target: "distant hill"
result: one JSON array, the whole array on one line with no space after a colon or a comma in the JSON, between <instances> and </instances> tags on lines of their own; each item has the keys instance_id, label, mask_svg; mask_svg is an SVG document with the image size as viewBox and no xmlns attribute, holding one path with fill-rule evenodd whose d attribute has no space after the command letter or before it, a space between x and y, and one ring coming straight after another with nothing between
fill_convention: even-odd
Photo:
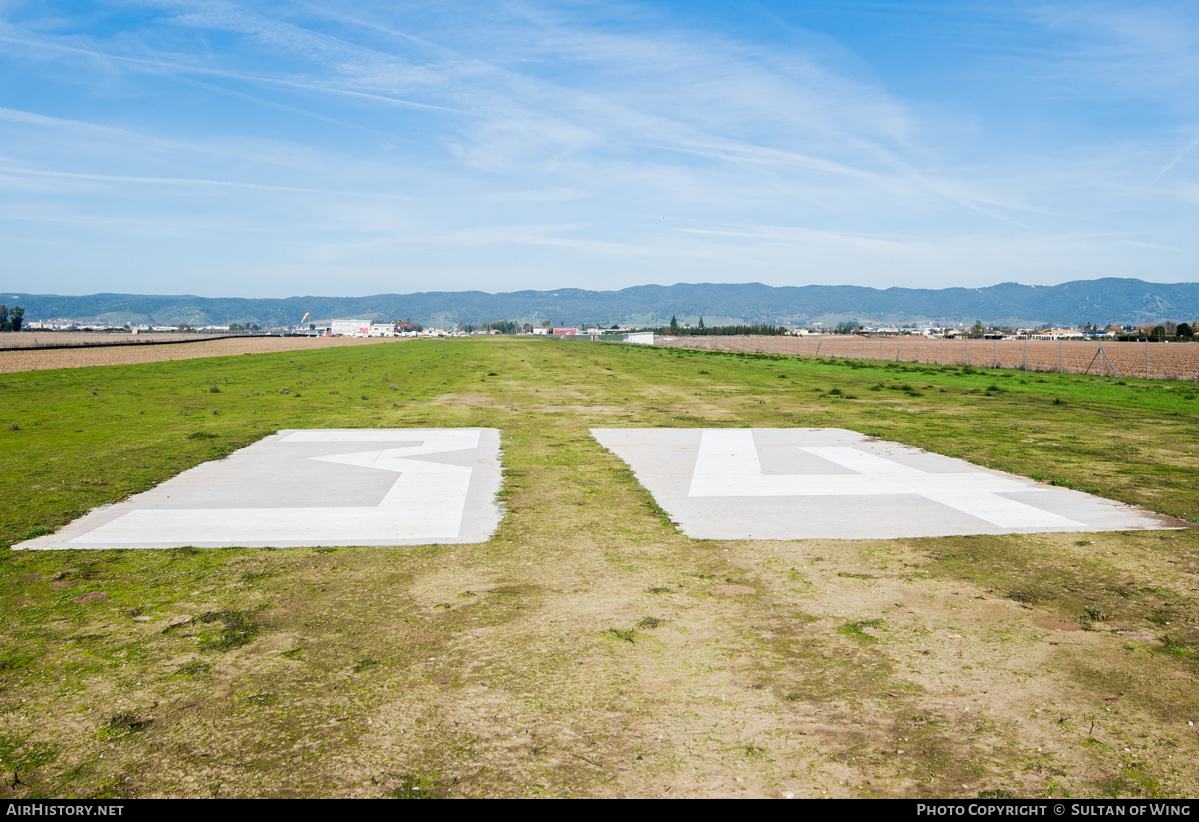
<instances>
[{"instance_id":1,"label":"distant hill","mask_svg":"<svg viewBox=\"0 0 1199 822\"><path fill-rule=\"evenodd\" d=\"M59 319L177 325L223 325L234 322L276 326L294 325L308 311L313 321L347 318L391 320L407 318L430 327L506 319L533 323L666 324L672 315L694 324L701 315L707 324L828 324L852 320L887 323L931 321L936 323L975 322L1016 326L1134 323L1168 320L1191 322L1199 318L1199 283L1161 284L1132 279L1109 278L1035 287L1010 282L983 288L916 289L827 286L772 287L760 284L689 284L637 286L616 291L566 289L489 294L481 291L390 294L346 298L310 296L275 299L217 298L115 294L76 296L23 294L19 291L0 291L0 303L24 305L27 321Z\"/></svg>"}]
</instances>

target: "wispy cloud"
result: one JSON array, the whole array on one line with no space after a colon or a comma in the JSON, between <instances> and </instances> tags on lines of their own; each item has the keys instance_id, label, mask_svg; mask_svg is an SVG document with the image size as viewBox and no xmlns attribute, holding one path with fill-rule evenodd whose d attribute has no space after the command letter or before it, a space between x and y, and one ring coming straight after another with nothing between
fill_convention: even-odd
<instances>
[{"instance_id":1,"label":"wispy cloud","mask_svg":"<svg viewBox=\"0 0 1199 822\"><path fill-rule=\"evenodd\" d=\"M1199 251L1187 216L1194 205L1194 81L1199 70L1199 17L1189 5L1086 4L961 6L952 19L937 8L825 4L817 14L791 4L689 10L673 6L529 0L432 5L254 0L149 0L131 4L95 4L86 17L50 17L32 3L0 7L0 71L18 71L26 81L0 111L0 214L47 214L39 241L70 230L47 215L68 213L80 227L76 245L104 246L88 230L88 215L122 221L129 231L171 223L195 270L262 267L260 290L282 282L316 292L334 267L360 278L360 291L402 290L435 274L448 287L604 286L685 278L921 284L1110 274L1183 273ZM233 223L269 234L275 266L241 240L220 243L221 226ZM51 265L75 291L117 287L109 282L90 287L64 255ZM873 41L864 22L898 32ZM11 232L20 260L39 259Z\"/></svg>"}]
</instances>

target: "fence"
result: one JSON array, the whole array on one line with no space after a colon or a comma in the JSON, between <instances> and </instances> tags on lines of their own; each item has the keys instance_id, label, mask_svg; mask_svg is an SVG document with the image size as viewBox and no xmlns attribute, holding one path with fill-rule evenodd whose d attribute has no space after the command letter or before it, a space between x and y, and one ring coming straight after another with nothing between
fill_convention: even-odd
<instances>
[{"instance_id":1,"label":"fence","mask_svg":"<svg viewBox=\"0 0 1199 822\"><path fill-rule=\"evenodd\" d=\"M176 332L156 332L133 334L126 332L21 331L9 333L0 333L0 351L57 348L73 348L130 345L189 343L233 337L250 337L275 336L261 332L210 332L198 331Z\"/></svg>"},{"instance_id":2,"label":"fence","mask_svg":"<svg viewBox=\"0 0 1199 822\"><path fill-rule=\"evenodd\" d=\"M919 337L864 337L847 335L761 336L689 336L659 336L654 343L661 346L805 356L842 357L846 358L1048 372L1199 381L1199 344L1079 341L934 339Z\"/></svg>"}]
</instances>

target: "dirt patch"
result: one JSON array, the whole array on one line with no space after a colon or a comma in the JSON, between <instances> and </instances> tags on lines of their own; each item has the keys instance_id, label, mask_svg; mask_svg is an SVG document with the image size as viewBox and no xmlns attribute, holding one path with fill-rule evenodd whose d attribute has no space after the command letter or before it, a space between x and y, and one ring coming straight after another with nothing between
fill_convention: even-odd
<instances>
[{"instance_id":1,"label":"dirt patch","mask_svg":"<svg viewBox=\"0 0 1199 822\"><path fill-rule=\"evenodd\" d=\"M731 585L720 585L712 587L710 591L713 595L729 597L744 595L756 594L757 590L751 587L733 584Z\"/></svg>"},{"instance_id":2,"label":"dirt patch","mask_svg":"<svg viewBox=\"0 0 1199 822\"><path fill-rule=\"evenodd\" d=\"M461 393L442 396L428 402L427 405L434 406L462 406L482 408L491 407L497 404L496 398L490 395L473 393Z\"/></svg>"},{"instance_id":3,"label":"dirt patch","mask_svg":"<svg viewBox=\"0 0 1199 822\"><path fill-rule=\"evenodd\" d=\"M1077 631L1082 629L1081 624L1073 620L1060 617L1050 616L1042 616L1034 620L1035 624L1045 629L1060 631Z\"/></svg>"},{"instance_id":4,"label":"dirt patch","mask_svg":"<svg viewBox=\"0 0 1199 822\"><path fill-rule=\"evenodd\" d=\"M83 605L95 603L104 602L108 600L108 594L101 592L90 592L77 597L73 600L76 604Z\"/></svg>"}]
</instances>

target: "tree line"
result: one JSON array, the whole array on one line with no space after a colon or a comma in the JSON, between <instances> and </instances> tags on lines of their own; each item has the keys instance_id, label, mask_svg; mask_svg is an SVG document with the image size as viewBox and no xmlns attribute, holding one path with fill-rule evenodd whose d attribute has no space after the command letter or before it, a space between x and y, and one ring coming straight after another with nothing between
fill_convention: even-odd
<instances>
[{"instance_id":1,"label":"tree line","mask_svg":"<svg viewBox=\"0 0 1199 822\"><path fill-rule=\"evenodd\" d=\"M24 308L20 306L14 306L11 310L4 305L0 305L0 332L12 331L15 332L21 330L23 323Z\"/></svg>"},{"instance_id":2,"label":"tree line","mask_svg":"<svg viewBox=\"0 0 1199 822\"><path fill-rule=\"evenodd\" d=\"M1193 341L1196 335L1196 326L1199 326L1199 321L1192 325L1185 322L1177 324L1171 321L1164 321L1158 324L1148 323L1137 327L1133 333L1120 335L1116 338L1121 341L1138 341L1147 339L1153 341Z\"/></svg>"},{"instance_id":3,"label":"tree line","mask_svg":"<svg viewBox=\"0 0 1199 822\"><path fill-rule=\"evenodd\" d=\"M533 327L529 324L520 324L514 320L501 320L482 323L472 323L460 322L457 326L457 330L466 333L471 333L475 331L498 331L502 334L517 334L523 331L531 332Z\"/></svg>"},{"instance_id":4,"label":"tree line","mask_svg":"<svg viewBox=\"0 0 1199 822\"><path fill-rule=\"evenodd\" d=\"M688 327L680 326L676 316L672 316L669 327L663 327L657 330L663 334L667 333L678 336L705 336L712 335L731 336L760 335L771 336L786 335L791 332L786 327L761 324L741 325L706 326L701 315L696 327Z\"/></svg>"}]
</instances>

